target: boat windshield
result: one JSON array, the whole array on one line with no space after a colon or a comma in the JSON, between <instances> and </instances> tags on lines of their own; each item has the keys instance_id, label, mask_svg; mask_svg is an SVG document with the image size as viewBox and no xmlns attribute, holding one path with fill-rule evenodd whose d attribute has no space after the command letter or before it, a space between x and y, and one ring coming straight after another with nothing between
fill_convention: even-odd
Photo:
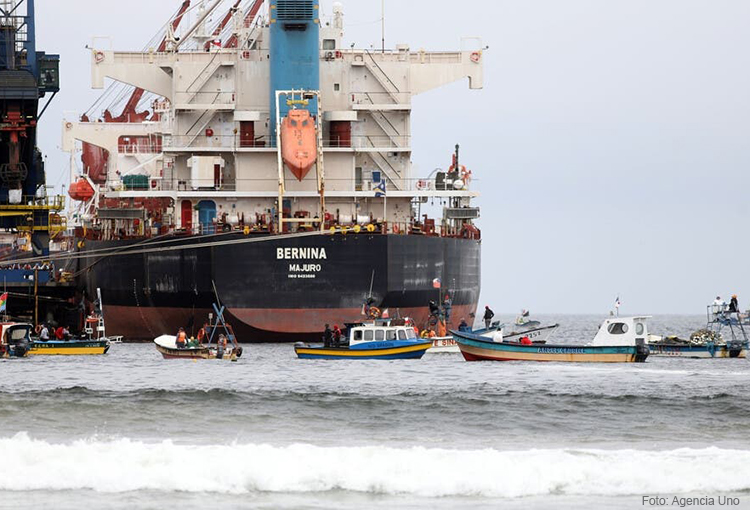
<instances>
[{"instance_id":1,"label":"boat windshield","mask_svg":"<svg viewBox=\"0 0 750 510\"><path fill-rule=\"evenodd\" d=\"M404 340L407 338L405 330L401 329L402 330L398 330L398 339L400 340Z\"/></svg>"},{"instance_id":2,"label":"boat windshield","mask_svg":"<svg viewBox=\"0 0 750 510\"><path fill-rule=\"evenodd\" d=\"M406 330L406 335L407 339L414 339L416 338L416 334L415 331L411 328L410 328Z\"/></svg>"},{"instance_id":3,"label":"boat windshield","mask_svg":"<svg viewBox=\"0 0 750 510\"><path fill-rule=\"evenodd\" d=\"M28 338L30 330L30 326L13 326L6 332L6 338L9 344L13 344L17 343L17 342Z\"/></svg>"},{"instance_id":4,"label":"boat windshield","mask_svg":"<svg viewBox=\"0 0 750 510\"><path fill-rule=\"evenodd\" d=\"M394 329L388 329L386 333L386 340L393 341L391 340L396 340L396 330Z\"/></svg>"}]
</instances>

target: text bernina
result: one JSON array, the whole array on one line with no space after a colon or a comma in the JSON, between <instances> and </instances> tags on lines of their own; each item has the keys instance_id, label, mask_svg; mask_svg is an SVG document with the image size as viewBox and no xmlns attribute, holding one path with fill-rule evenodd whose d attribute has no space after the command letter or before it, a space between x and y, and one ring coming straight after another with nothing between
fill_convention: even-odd
<instances>
[{"instance_id":1,"label":"text bernina","mask_svg":"<svg viewBox=\"0 0 750 510\"><path fill-rule=\"evenodd\" d=\"M327 259L325 248L277 248L277 260L288 260L311 259L315 259L320 260Z\"/></svg>"}]
</instances>

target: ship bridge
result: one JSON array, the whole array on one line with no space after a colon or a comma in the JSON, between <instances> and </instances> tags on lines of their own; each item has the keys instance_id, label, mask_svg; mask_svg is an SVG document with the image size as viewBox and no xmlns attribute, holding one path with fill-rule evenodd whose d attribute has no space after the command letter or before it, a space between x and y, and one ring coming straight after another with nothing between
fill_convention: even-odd
<instances>
[{"instance_id":1,"label":"ship bridge","mask_svg":"<svg viewBox=\"0 0 750 510\"><path fill-rule=\"evenodd\" d=\"M180 227L197 222L185 213L207 200L215 202L218 214L253 216L278 215L343 216L356 223L356 217L408 223L416 214L411 204L432 197L447 199L451 210L470 209L469 200L477 195L465 174L459 175L459 164L440 179L413 177L411 170L411 113L413 96L466 78L470 89L482 89L484 56L480 43L472 50L442 52L414 51L406 45L383 51L342 47L345 13L336 6L331 19L322 25L318 1L292 2L310 11L293 11L285 0L271 1L269 12L261 12L262 0L229 2L214 0L193 5L188 0L169 25L158 48L142 52L91 48L91 85L102 89L107 79L153 95L154 101L138 122L115 122L69 119L63 123L63 149L75 154L79 142L109 156L101 159L96 179L83 175L97 191L87 206L96 208L98 202L151 198L171 200L171 223ZM279 172L279 142L276 135L276 113L272 98L283 82L305 91L315 86L315 100L306 105L319 125L317 132L319 153L310 173L296 178L283 163ZM288 69L304 69L310 80L297 84L284 80L283 58ZM178 37L175 32L185 12L191 12L196 21ZM388 210L382 197L374 197L380 187L387 189ZM479 214L463 212L465 222Z\"/></svg>"}]
</instances>

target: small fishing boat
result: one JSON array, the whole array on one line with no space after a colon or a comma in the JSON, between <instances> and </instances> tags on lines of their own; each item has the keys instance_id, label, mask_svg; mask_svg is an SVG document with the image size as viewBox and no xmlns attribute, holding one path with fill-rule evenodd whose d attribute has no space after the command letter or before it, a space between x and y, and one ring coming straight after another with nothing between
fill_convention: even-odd
<instances>
[{"instance_id":1,"label":"small fishing boat","mask_svg":"<svg viewBox=\"0 0 750 510\"><path fill-rule=\"evenodd\" d=\"M420 359L432 345L432 340L418 338L413 327L404 325L399 326L385 323L347 325L346 345L338 346L311 346L301 343L295 344L295 352L300 359Z\"/></svg>"},{"instance_id":2,"label":"small fishing boat","mask_svg":"<svg viewBox=\"0 0 750 510\"><path fill-rule=\"evenodd\" d=\"M711 359L716 358L746 358L750 344L741 313L732 310L725 304L714 304L707 306L707 320L705 328L700 329L692 333L688 339L683 339L676 336L668 336L648 335L648 346L652 355L657 356ZM729 339L724 338L722 331L729 330Z\"/></svg>"},{"instance_id":3,"label":"small fishing boat","mask_svg":"<svg viewBox=\"0 0 750 510\"><path fill-rule=\"evenodd\" d=\"M674 336L670 336L664 337L656 335L649 335L648 344L651 356L695 358L747 358L748 343L739 342L718 343L712 342L696 343Z\"/></svg>"},{"instance_id":4,"label":"small fishing boat","mask_svg":"<svg viewBox=\"0 0 750 510\"><path fill-rule=\"evenodd\" d=\"M542 341L546 342L549 338L558 328L559 324L544 325L539 321L530 319L530 312L527 310L522 310L521 314L517 317L514 324L508 328L504 328L503 341L518 342L523 338L527 338L533 341Z\"/></svg>"},{"instance_id":5,"label":"small fishing boat","mask_svg":"<svg viewBox=\"0 0 750 510\"><path fill-rule=\"evenodd\" d=\"M604 321L592 342L588 344L549 344L539 341L535 342L527 338L520 342L496 341L476 332L452 331L453 336L457 343L462 354L467 361L491 360L498 361L549 361L572 362L644 362L649 353L645 340L648 334L646 323L647 317L613 317Z\"/></svg>"},{"instance_id":6,"label":"small fishing boat","mask_svg":"<svg viewBox=\"0 0 750 510\"><path fill-rule=\"evenodd\" d=\"M106 354L110 347L108 339L103 339L73 338L69 340L49 340L45 341L37 340L32 343L29 353L31 355L97 355Z\"/></svg>"},{"instance_id":7,"label":"small fishing boat","mask_svg":"<svg viewBox=\"0 0 750 510\"><path fill-rule=\"evenodd\" d=\"M206 344L199 344L194 346L180 347L176 346L176 336L172 335L163 335L154 339L154 341L157 351L161 353L164 359L219 359L235 361L241 356L242 350L240 346L228 346L226 350L220 352L220 350L216 345L210 346Z\"/></svg>"},{"instance_id":8,"label":"small fishing boat","mask_svg":"<svg viewBox=\"0 0 750 510\"><path fill-rule=\"evenodd\" d=\"M546 342L549 338L558 328L560 324L544 325L542 327L538 321L530 321L526 323L514 325L511 331L507 332L502 325L498 322L493 323L490 328L475 330L474 333L499 342L500 334L503 342L519 342L523 339L526 338L534 342ZM448 336L436 337L431 338L433 344L427 353L457 353L461 352L457 343L453 336L449 335Z\"/></svg>"},{"instance_id":9,"label":"small fishing boat","mask_svg":"<svg viewBox=\"0 0 750 510\"><path fill-rule=\"evenodd\" d=\"M216 314L214 323L214 314L209 314L209 321L200 329L196 338L190 338L185 346L177 346L177 335L162 335L154 339L155 346L158 352L162 354L164 359L218 359L235 361L242 356L243 351L230 324L226 323L223 314L225 310L224 306L219 307L214 303L213 307Z\"/></svg>"},{"instance_id":10,"label":"small fishing boat","mask_svg":"<svg viewBox=\"0 0 750 510\"><path fill-rule=\"evenodd\" d=\"M32 342L31 338L32 326L29 324L8 322L1 324L0 349L0 358L22 358L28 355Z\"/></svg>"}]
</instances>

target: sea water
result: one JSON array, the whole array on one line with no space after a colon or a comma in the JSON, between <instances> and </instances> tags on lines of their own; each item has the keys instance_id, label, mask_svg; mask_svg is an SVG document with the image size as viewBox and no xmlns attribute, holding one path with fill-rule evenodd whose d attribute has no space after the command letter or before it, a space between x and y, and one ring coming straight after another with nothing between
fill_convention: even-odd
<instances>
[{"instance_id":1,"label":"sea water","mask_svg":"<svg viewBox=\"0 0 750 510\"><path fill-rule=\"evenodd\" d=\"M750 508L750 405L747 398L750 363L743 359L702 360L651 358L645 364L465 363L459 354L428 354L421 360L381 361L297 360L291 345L249 345L239 362L163 360L152 345L115 345L105 357L38 357L0 362L0 508L114 508L429 508L644 508L644 495L672 498L736 498L738 508ZM562 323L553 340L570 344L592 339L601 318L588 316L541 317ZM652 320L652 332L685 336L702 325L702 317L670 316Z\"/></svg>"}]
</instances>

